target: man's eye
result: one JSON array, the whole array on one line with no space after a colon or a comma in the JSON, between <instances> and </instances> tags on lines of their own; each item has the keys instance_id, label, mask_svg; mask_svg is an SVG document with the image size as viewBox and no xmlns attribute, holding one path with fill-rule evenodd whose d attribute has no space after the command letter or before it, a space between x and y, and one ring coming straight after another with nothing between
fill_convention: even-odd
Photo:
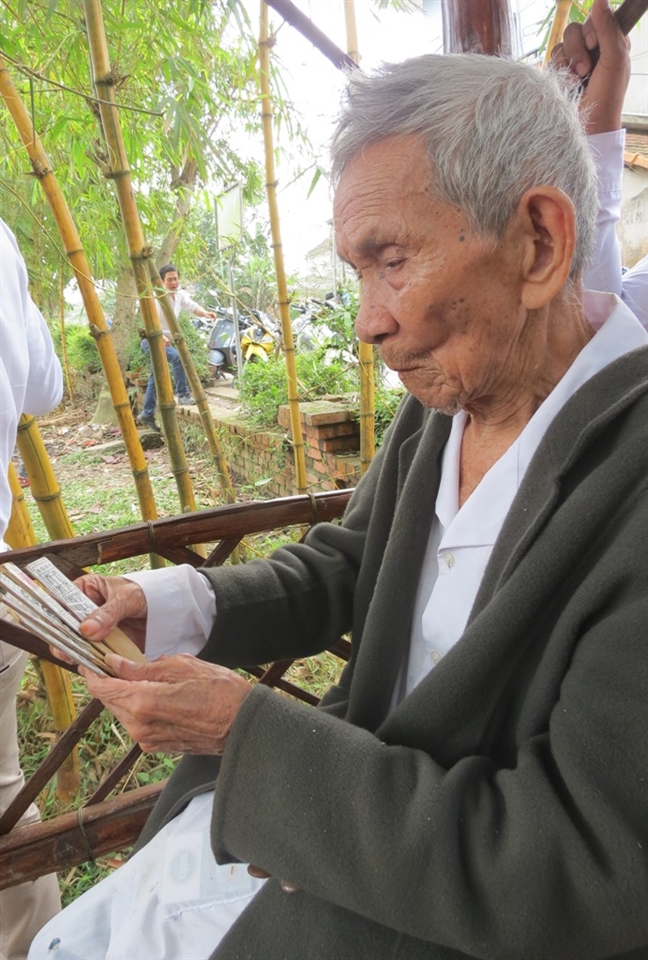
<instances>
[{"instance_id":1,"label":"man's eye","mask_svg":"<svg viewBox=\"0 0 648 960\"><path fill-rule=\"evenodd\" d=\"M385 265L385 269L393 271L403 264L405 262L404 259L394 259L386 262Z\"/></svg>"}]
</instances>

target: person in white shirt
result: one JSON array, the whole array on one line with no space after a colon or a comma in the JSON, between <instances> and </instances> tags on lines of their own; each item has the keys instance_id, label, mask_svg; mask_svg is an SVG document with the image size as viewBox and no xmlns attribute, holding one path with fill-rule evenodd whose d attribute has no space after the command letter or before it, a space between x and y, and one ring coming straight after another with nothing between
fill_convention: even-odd
<instances>
[{"instance_id":1,"label":"person in white shirt","mask_svg":"<svg viewBox=\"0 0 648 960\"><path fill-rule=\"evenodd\" d=\"M334 144L336 233L340 255L363 276L363 296L356 327L409 389L382 448L355 493L342 525L319 524L302 543L243 567L198 571L185 567L113 579L90 575L80 582L103 605L84 627L97 638L121 621L155 661L143 666L112 658L116 679L88 677L89 688L113 710L145 749L186 752L133 859L45 927L29 957L208 957L359 958L597 960L640 960L648 945L645 909L645 785L638 774L646 748L645 582L648 503L644 468L648 426L648 335L614 294L583 294L581 279L593 247L597 208L594 171L573 105L550 76L496 58L430 56L383 67L374 77L354 76ZM353 659L315 712L259 685L252 687L229 668L316 652L349 628L353 631ZM596 0L593 11L604 69L615 56L615 25L605 0ZM241 875L243 863L255 864L249 884Z\"/></svg>"},{"instance_id":2,"label":"person in white shirt","mask_svg":"<svg viewBox=\"0 0 648 960\"><path fill-rule=\"evenodd\" d=\"M12 497L8 479L8 471L15 444L19 417L24 411L35 415L47 413L60 402L62 395L62 373L46 322L29 296L27 271L13 234L0 219L0 552L9 549L3 538L11 515ZM20 960L25 957L33 937L43 924L61 908L56 875L49 875L0 892L0 956L9 960ZM0 814L6 809L20 790L24 781L19 761L15 702L28 655L0 639ZM39 819L38 809L32 803L17 826L23 826Z\"/></svg>"},{"instance_id":3,"label":"person in white shirt","mask_svg":"<svg viewBox=\"0 0 648 960\"><path fill-rule=\"evenodd\" d=\"M584 274L584 288L615 293L630 307L644 327L648 330L648 257L643 258L626 272L622 270L621 250L616 231L620 216L622 196L623 155L626 131L622 128L623 99L630 76L630 61L622 52L629 50L629 41L619 33L614 41L621 56L615 60L614 69L601 71L599 67L594 71L579 101L579 106L584 118L590 151L596 167L599 205L597 224L597 244L594 258ZM583 25L573 22L567 26L563 40L552 50L552 64L556 68L571 72L578 81L592 73L587 44L596 46L596 34L590 18Z\"/></svg>"},{"instance_id":4,"label":"person in white shirt","mask_svg":"<svg viewBox=\"0 0 648 960\"><path fill-rule=\"evenodd\" d=\"M197 316L215 318L217 312L204 309L180 287L180 276L176 266L170 263L161 267L159 272L163 284L169 295L176 318L183 311L190 312ZM171 367L178 404L190 405L195 402L190 391L186 374L178 351L171 344L171 334L163 310L157 309L163 333L163 339L167 360ZM141 424L159 432L160 428L155 419L155 410L158 398L152 370L146 388L143 407L138 419ZM142 349L146 355L151 355L147 339L143 338L141 342Z\"/></svg>"}]
</instances>

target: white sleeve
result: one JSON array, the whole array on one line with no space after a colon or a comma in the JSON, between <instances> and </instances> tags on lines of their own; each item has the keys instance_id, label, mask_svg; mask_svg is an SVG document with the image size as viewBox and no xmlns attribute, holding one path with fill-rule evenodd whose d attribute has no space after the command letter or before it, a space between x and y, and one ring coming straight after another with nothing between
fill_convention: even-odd
<instances>
[{"instance_id":1,"label":"white sleeve","mask_svg":"<svg viewBox=\"0 0 648 960\"><path fill-rule=\"evenodd\" d=\"M181 311L185 311L189 313L193 313L201 306L195 301L194 301L184 289L180 289L176 293L175 305L177 306L176 313L177 317Z\"/></svg>"},{"instance_id":2,"label":"white sleeve","mask_svg":"<svg viewBox=\"0 0 648 960\"><path fill-rule=\"evenodd\" d=\"M187 563L180 566L136 572L124 576L139 584L145 594L148 613L145 652L148 659L153 660L164 654L169 655L182 652L197 655L203 647L213 627L216 615L216 598L209 581Z\"/></svg>"},{"instance_id":3,"label":"white sleeve","mask_svg":"<svg viewBox=\"0 0 648 960\"><path fill-rule=\"evenodd\" d=\"M622 299L634 313L645 328L648 329L648 254L624 274L622 282L623 286Z\"/></svg>"},{"instance_id":4,"label":"white sleeve","mask_svg":"<svg viewBox=\"0 0 648 960\"><path fill-rule=\"evenodd\" d=\"M623 170L623 153L625 141L625 130L619 130L588 136L588 146L596 167L599 205L598 212L596 245L593 258L586 271L583 280L583 288L614 293L621 296L622 292L620 247L616 233L616 226L620 218L621 202L621 185Z\"/></svg>"}]
</instances>

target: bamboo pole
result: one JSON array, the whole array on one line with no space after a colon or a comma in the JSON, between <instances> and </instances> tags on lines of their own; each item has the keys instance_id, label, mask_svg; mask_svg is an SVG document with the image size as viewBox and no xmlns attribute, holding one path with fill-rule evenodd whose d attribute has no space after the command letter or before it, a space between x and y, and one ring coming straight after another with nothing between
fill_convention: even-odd
<instances>
[{"instance_id":1,"label":"bamboo pole","mask_svg":"<svg viewBox=\"0 0 648 960\"><path fill-rule=\"evenodd\" d=\"M369 467L375 455L375 407L374 350L371 344L360 341L358 350L360 373L360 456L361 474L365 473ZM354 0L344 0L344 7L347 42L347 53L357 66L360 61L356 24Z\"/></svg>"},{"instance_id":2,"label":"bamboo pole","mask_svg":"<svg viewBox=\"0 0 648 960\"><path fill-rule=\"evenodd\" d=\"M278 206L276 192L277 182L275 173L272 120L272 104L269 80L269 48L271 42L268 35L268 9L265 2L261 0L260 9L259 70L265 155L266 182L278 292L278 301L281 323L288 385L289 407L292 441L295 465L296 488L298 493L306 493L306 474L304 444L300 416L295 359L295 350L290 317L288 292L284 266Z\"/></svg>"},{"instance_id":3,"label":"bamboo pole","mask_svg":"<svg viewBox=\"0 0 648 960\"><path fill-rule=\"evenodd\" d=\"M31 415L23 414L20 419L17 434L17 444L30 481L31 492L40 512L51 540L70 538L76 536L62 499L60 487L55 476L46 450L37 426L35 418Z\"/></svg>"},{"instance_id":4,"label":"bamboo pole","mask_svg":"<svg viewBox=\"0 0 648 960\"><path fill-rule=\"evenodd\" d=\"M69 674L60 667L43 660L39 663L55 730L61 733L75 720L76 713ZM8 526L4 536L6 543L14 549L36 545L36 537L26 505L23 491L19 483L13 463L10 463L8 474L12 497L12 510ZM56 793L62 802L69 803L79 790L79 758L76 746L58 770Z\"/></svg>"},{"instance_id":5,"label":"bamboo pole","mask_svg":"<svg viewBox=\"0 0 648 960\"><path fill-rule=\"evenodd\" d=\"M236 503L236 497L225 456L214 423L204 390L171 303L170 299L152 259L148 259L149 276L157 294L159 307L163 310L175 346L179 353L187 374L191 389L200 414L212 459L219 475L222 494L226 503Z\"/></svg>"},{"instance_id":6,"label":"bamboo pole","mask_svg":"<svg viewBox=\"0 0 648 960\"><path fill-rule=\"evenodd\" d=\"M572 0L556 0L556 6L544 57L544 65L547 66L551 60L551 53L555 45L561 41L564 31L569 19L572 4Z\"/></svg>"},{"instance_id":7,"label":"bamboo pole","mask_svg":"<svg viewBox=\"0 0 648 960\"><path fill-rule=\"evenodd\" d=\"M129 254L136 283L142 316L150 349L150 356L156 387L160 412L174 477L178 490L182 512L196 510L196 505L186 457L179 428L170 375L163 343L163 337L149 275L147 262L152 256L152 251L145 241L130 175L115 96L115 79L110 63L100 0L82 0L89 45L94 91L99 103L102 131L107 145L109 158L108 170L105 175L113 179L129 248Z\"/></svg>"},{"instance_id":8,"label":"bamboo pole","mask_svg":"<svg viewBox=\"0 0 648 960\"><path fill-rule=\"evenodd\" d=\"M10 461L8 475L12 498L12 509L4 539L9 546L14 549L36 543L36 537L27 506L23 489L20 485L14 465Z\"/></svg>"},{"instance_id":9,"label":"bamboo pole","mask_svg":"<svg viewBox=\"0 0 648 960\"><path fill-rule=\"evenodd\" d=\"M55 731L60 734L68 728L77 716L72 693L69 671L40 658L37 662L42 675ZM56 794L63 803L69 803L79 791L80 769L78 747L75 747L58 769L56 780Z\"/></svg>"},{"instance_id":10,"label":"bamboo pole","mask_svg":"<svg viewBox=\"0 0 648 960\"><path fill-rule=\"evenodd\" d=\"M147 465L134 421L126 389L112 341L95 287L90 267L69 209L56 180L52 167L33 126L31 119L18 93L2 60L0 58L0 91L29 155L34 173L40 182L53 214L63 241L66 254L79 285L92 334L95 339L109 386L113 404L128 454L140 505L143 520L156 519L157 513ZM158 565L159 561L152 557L152 565Z\"/></svg>"}]
</instances>

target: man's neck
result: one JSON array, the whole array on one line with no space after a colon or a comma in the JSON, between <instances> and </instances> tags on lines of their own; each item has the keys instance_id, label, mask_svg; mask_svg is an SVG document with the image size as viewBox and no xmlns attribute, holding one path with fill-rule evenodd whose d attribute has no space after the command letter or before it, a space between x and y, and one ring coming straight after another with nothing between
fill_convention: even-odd
<instances>
[{"instance_id":1,"label":"man's neck","mask_svg":"<svg viewBox=\"0 0 648 960\"><path fill-rule=\"evenodd\" d=\"M540 406L558 384L595 332L586 320L578 291L573 290L574 297L568 295L527 319L529 334L521 352L519 368L509 384L503 383L497 395L466 406L468 417L462 441L461 458L460 503L464 502L490 468L517 439Z\"/></svg>"}]
</instances>

